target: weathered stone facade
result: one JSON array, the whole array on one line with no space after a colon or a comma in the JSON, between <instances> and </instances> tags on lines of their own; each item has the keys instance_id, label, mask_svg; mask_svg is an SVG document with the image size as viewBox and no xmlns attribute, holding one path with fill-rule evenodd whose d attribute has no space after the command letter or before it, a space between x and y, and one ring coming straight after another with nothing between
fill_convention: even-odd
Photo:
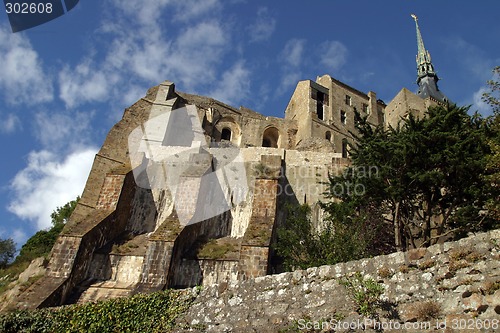
<instances>
[{"instance_id":1,"label":"weathered stone facade","mask_svg":"<svg viewBox=\"0 0 500 333\"><path fill-rule=\"evenodd\" d=\"M53 249L47 273L20 298L20 306L33 308L122 296L174 287L187 287L249 279L275 272L277 268L272 263L275 231L285 218L283 208L286 202L309 204L313 209L313 217L316 222L322 220L318 202L323 199L324 184L329 173L337 173L349 163L347 142L352 139L349 132L354 130L354 111L359 110L374 125L385 125L386 104L376 99L374 91L365 94L325 74L315 81L299 81L286 110L284 118L267 117L243 107L237 109L210 98L177 92L173 83L166 81L148 91L147 95L125 111L122 119L112 128L96 158L80 201ZM176 175L177 186L174 193L171 189L140 186L133 165L129 137L153 118L173 113L194 104L201 125L198 137L204 137L208 145L204 153L198 143L185 154L172 154L174 162L188 166L183 173ZM216 167L227 159L225 147L235 147L242 158L249 190L239 202L233 202L233 191L231 182L220 185L220 192L228 197L228 210L192 224L182 224L183 219L197 214L194 201L210 192L202 192L202 175L216 171ZM404 95L419 100L415 107L421 112L427 103L419 97L405 91ZM390 119L395 119L407 106L397 101ZM154 147L161 139L145 138L145 144L161 152ZM175 152L181 152L184 147L174 147Z\"/></svg>"}]
</instances>

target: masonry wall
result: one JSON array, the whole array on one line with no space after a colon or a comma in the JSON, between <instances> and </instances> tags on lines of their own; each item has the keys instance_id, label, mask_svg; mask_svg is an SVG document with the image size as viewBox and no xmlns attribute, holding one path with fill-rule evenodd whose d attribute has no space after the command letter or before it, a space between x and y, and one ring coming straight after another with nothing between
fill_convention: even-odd
<instances>
[{"instance_id":1,"label":"masonry wall","mask_svg":"<svg viewBox=\"0 0 500 333\"><path fill-rule=\"evenodd\" d=\"M332 125L330 129L334 135L333 142L336 148L335 152L341 152L342 140L346 138L352 142L350 132L355 132L354 119L354 112L355 108L362 116L368 116L368 120L375 125L381 124L379 114L380 110L376 101L376 94L372 91L368 95L346 85L341 82L334 79L328 75L324 75L316 80L316 82L329 89L330 95L329 110L330 118L324 120L328 125ZM345 122L341 116L342 111L346 117ZM350 103L346 102L347 95L350 99ZM317 137L322 132L318 133Z\"/></svg>"},{"instance_id":2,"label":"masonry wall","mask_svg":"<svg viewBox=\"0 0 500 333\"><path fill-rule=\"evenodd\" d=\"M500 229L453 242L436 245L427 248L398 253L329 266L324 266L274 275L268 275L245 281L218 284L202 288L194 303L178 324L201 328L205 332L286 332L307 331L305 327L298 329L299 324L328 322L339 325L347 325L346 329L330 326L322 331L350 332L463 332L468 330L452 329L452 324L466 323L471 324L470 332L498 332L498 326L491 326L500 321ZM344 286L339 283L339 279L351 276L359 271L365 279L371 278L383 286L384 292L376 308L377 318L376 322L357 313L357 305ZM442 325L446 320L447 328L436 329L436 322ZM430 305L437 309L434 313L429 310ZM433 326L426 329L427 321ZM188 331L178 328L176 332ZM406 324L410 329L401 329ZM394 329L387 329L391 324Z\"/></svg>"},{"instance_id":3,"label":"masonry wall","mask_svg":"<svg viewBox=\"0 0 500 333\"><path fill-rule=\"evenodd\" d=\"M125 111L122 119L110 131L103 146L97 155L80 201L55 246L47 275L26 294L25 303L35 307L62 304L83 281L94 281L91 292L83 295L85 300L95 300L107 292L111 295L126 295L132 292L158 290L168 286L187 286L206 277L205 283L246 279L264 275L272 271L269 261L273 254L270 248L277 227L284 219L283 204L287 201L310 204L313 208L314 221L321 220L318 201L322 199L325 188L319 183L326 180L328 173L337 173L347 165L347 160L341 158L342 140L349 137L348 130L353 130L353 108L362 112L364 104L371 111L369 120L375 124L380 123L384 106L376 101L375 93L364 94L326 75L314 81L300 81L285 112L285 118L267 117L242 107L237 109L207 97L176 93L174 83L166 81L148 91L147 95ZM222 149L214 148L209 160L203 161L180 156L175 163L190 163L189 174L177 175L185 180L192 176L191 182L182 182L174 195L166 189L138 188L134 182L128 144L129 135L147 120L188 104L196 105L204 133L197 132L197 137L220 143L221 147L233 146L241 148L249 190L243 203L230 204L230 210L216 217L185 227L178 222L194 213L189 204L199 196L200 175L209 170L211 163L227 157ZM238 256L211 261L207 258L193 259L192 248L212 238L238 240ZM125 244L139 247L134 253L122 254L112 249ZM98 289L125 281L127 288L105 291ZM162 129L158 125L153 139L157 142L162 139ZM154 148L161 162L162 154L167 154L158 143ZM340 119L340 109L346 110L347 122L343 125ZM233 189L227 184L221 189L223 193L230 193ZM133 267L140 273L133 275L126 265ZM263 148L264 141L271 143L273 148ZM345 104L345 95L352 97L349 105ZM260 175L255 174L259 167L266 171ZM178 194L176 211L173 200ZM317 104L322 94L327 98Z\"/></svg>"},{"instance_id":4,"label":"masonry wall","mask_svg":"<svg viewBox=\"0 0 500 333\"><path fill-rule=\"evenodd\" d=\"M285 175L289 184L283 189L285 193L294 195L297 203L301 204L306 203L312 206L324 198L323 194L326 189L326 185L322 183L326 181L329 172L332 174L337 174L343 170L347 164L347 159L342 159L341 154L337 153L324 153L305 151L292 151L286 151L285 164Z\"/></svg>"},{"instance_id":5,"label":"masonry wall","mask_svg":"<svg viewBox=\"0 0 500 333\"><path fill-rule=\"evenodd\" d=\"M368 121L374 125L382 125L384 121L384 111L385 105L377 100L375 92L363 93L327 75L317 78L316 82L306 80L298 83L287 107L284 119L297 121L297 145L313 138L318 138L330 141L334 146L334 152L342 152L344 139L352 140L351 132L355 132L354 119L354 109L364 116L368 117ZM320 96L324 96L324 100L320 101ZM345 101L348 96L349 102Z\"/></svg>"},{"instance_id":6,"label":"masonry wall","mask_svg":"<svg viewBox=\"0 0 500 333\"><path fill-rule=\"evenodd\" d=\"M285 120L294 121L297 123L297 133L296 144L299 144L303 140L311 137L312 131L311 125L312 121L312 110L314 109L315 103L311 98L311 81L300 81L297 85L288 105L285 112Z\"/></svg>"}]
</instances>

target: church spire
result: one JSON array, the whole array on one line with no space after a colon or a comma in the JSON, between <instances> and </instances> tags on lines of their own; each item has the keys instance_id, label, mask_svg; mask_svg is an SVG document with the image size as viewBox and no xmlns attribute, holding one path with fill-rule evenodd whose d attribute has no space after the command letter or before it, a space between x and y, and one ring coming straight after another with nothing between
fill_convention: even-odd
<instances>
[{"instance_id":1,"label":"church spire","mask_svg":"<svg viewBox=\"0 0 500 333\"><path fill-rule=\"evenodd\" d=\"M411 13L411 17L415 20L416 29L418 52L416 57L417 69L417 83L419 87L418 95L423 98L431 97L445 103L447 102L447 98L440 92L437 86L437 83L439 79L434 69L429 51L425 49L423 39L421 34L417 16Z\"/></svg>"},{"instance_id":2,"label":"church spire","mask_svg":"<svg viewBox=\"0 0 500 333\"><path fill-rule=\"evenodd\" d=\"M411 14L411 15L415 22L416 26L417 41L418 49L418 53L416 57L417 67L417 74L418 76L417 81L418 84L422 78L429 75L431 76L435 76L437 81L439 80L435 72L431 61L431 57L429 51L425 49L423 39L420 30L417 17L415 14Z\"/></svg>"}]
</instances>

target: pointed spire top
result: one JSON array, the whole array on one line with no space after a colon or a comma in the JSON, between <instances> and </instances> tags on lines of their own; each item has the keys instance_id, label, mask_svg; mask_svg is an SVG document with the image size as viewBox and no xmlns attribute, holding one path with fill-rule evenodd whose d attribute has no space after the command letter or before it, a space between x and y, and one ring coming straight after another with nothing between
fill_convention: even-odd
<instances>
[{"instance_id":1,"label":"pointed spire top","mask_svg":"<svg viewBox=\"0 0 500 333\"><path fill-rule=\"evenodd\" d=\"M429 51L425 49L423 40L418 22L418 18L415 14L411 14L411 17L415 20L416 29L418 52L416 57L417 69L417 83L419 87L418 95L423 98L432 97L441 102L446 102L447 100L445 96L440 92L437 86L437 83L439 79L434 69Z\"/></svg>"},{"instance_id":2,"label":"pointed spire top","mask_svg":"<svg viewBox=\"0 0 500 333\"><path fill-rule=\"evenodd\" d=\"M418 18L415 14L411 14L411 16L414 20L416 25L417 41L418 47L417 66L419 61L418 57L425 57L425 56L427 52L425 49L424 43L421 34L420 29L418 23Z\"/></svg>"},{"instance_id":3,"label":"pointed spire top","mask_svg":"<svg viewBox=\"0 0 500 333\"><path fill-rule=\"evenodd\" d=\"M429 51L425 49L423 40L418 22L418 18L415 14L411 14L411 16L414 20L416 25L416 31L417 39L418 53L416 57L417 67L417 72L418 76L417 81L418 82L424 77L429 75L437 77L435 72L431 61L431 57Z\"/></svg>"}]
</instances>

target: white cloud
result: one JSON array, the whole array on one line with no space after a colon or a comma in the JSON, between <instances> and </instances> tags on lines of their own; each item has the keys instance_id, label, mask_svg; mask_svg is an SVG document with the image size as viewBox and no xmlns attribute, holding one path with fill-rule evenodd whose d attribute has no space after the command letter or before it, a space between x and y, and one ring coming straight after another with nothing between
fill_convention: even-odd
<instances>
[{"instance_id":1,"label":"white cloud","mask_svg":"<svg viewBox=\"0 0 500 333\"><path fill-rule=\"evenodd\" d=\"M8 206L8 210L24 220L28 220L35 223L37 229L43 229L51 226L50 214L57 208L74 199L82 193L87 178L97 149L89 147L75 152L69 155L63 160L59 159L57 155L45 150L36 152L31 152L28 157L28 164L26 168L17 173L11 183L10 187L13 193L13 199Z\"/></svg>"},{"instance_id":2,"label":"white cloud","mask_svg":"<svg viewBox=\"0 0 500 333\"><path fill-rule=\"evenodd\" d=\"M11 114L6 115L2 115L0 114L2 118L2 120L0 123L0 133L9 134L15 132L16 130L17 129L21 127L21 123L19 117L16 115L11 113Z\"/></svg>"},{"instance_id":3,"label":"white cloud","mask_svg":"<svg viewBox=\"0 0 500 333\"><path fill-rule=\"evenodd\" d=\"M267 40L271 37L275 30L276 26L276 20L270 16L269 11L266 7L262 7L258 9L257 15L256 22L250 26L248 28L250 35L250 42L257 42Z\"/></svg>"},{"instance_id":4,"label":"white cloud","mask_svg":"<svg viewBox=\"0 0 500 333\"><path fill-rule=\"evenodd\" d=\"M278 94L282 94L290 89L296 85L298 81L299 81L303 79L302 74L300 71L292 71L285 73L282 77L279 87L277 91Z\"/></svg>"},{"instance_id":5,"label":"white cloud","mask_svg":"<svg viewBox=\"0 0 500 333\"><path fill-rule=\"evenodd\" d=\"M103 71L112 71L123 76L131 76L147 82L160 82L166 79L174 80L184 85L186 89L195 89L204 82L212 80L216 77L216 67L221 61L224 50L229 41L228 34L223 28L220 22L213 20L199 22L185 27L176 35L171 36L166 33L158 25L157 29L161 31L159 40L153 40L138 38L141 34L141 27L136 35L132 33L123 35L119 34L113 36L114 40L110 49L106 62L102 65ZM127 80L119 80L124 83Z\"/></svg>"},{"instance_id":6,"label":"white cloud","mask_svg":"<svg viewBox=\"0 0 500 333\"><path fill-rule=\"evenodd\" d=\"M338 41L327 41L322 43L320 47L321 54L320 55L320 63L325 66L327 70L333 71L337 71L340 67L344 65L347 59L348 51L345 45Z\"/></svg>"},{"instance_id":7,"label":"white cloud","mask_svg":"<svg viewBox=\"0 0 500 333\"><path fill-rule=\"evenodd\" d=\"M156 0L140 1L130 0L126 1L120 0L112 0L113 3L116 9L122 11L126 14L130 16L134 16L142 25L154 24L157 19L161 16L162 11L165 7L173 2L172 0Z\"/></svg>"},{"instance_id":8,"label":"white cloud","mask_svg":"<svg viewBox=\"0 0 500 333\"><path fill-rule=\"evenodd\" d=\"M83 103L90 102L101 102L106 100L110 97L109 94L110 87L118 81L118 77L110 73L105 73L94 67L89 60L85 60L73 69L66 65L59 73L59 80L60 92L59 97L64 101L67 108L72 108Z\"/></svg>"},{"instance_id":9,"label":"white cloud","mask_svg":"<svg viewBox=\"0 0 500 333\"><path fill-rule=\"evenodd\" d=\"M280 83L277 90L277 94L281 95L297 83L298 80L303 79L302 75L301 66L303 62L306 41L302 39L291 39L286 43L284 48L280 54L280 58L281 58L283 62L282 67L282 75Z\"/></svg>"},{"instance_id":10,"label":"white cloud","mask_svg":"<svg viewBox=\"0 0 500 333\"><path fill-rule=\"evenodd\" d=\"M142 87L138 85L131 85L123 95L124 100L123 101L125 105L131 105L137 101L146 94L146 92L143 87Z\"/></svg>"},{"instance_id":11,"label":"white cloud","mask_svg":"<svg viewBox=\"0 0 500 333\"><path fill-rule=\"evenodd\" d=\"M53 91L52 82L49 76L45 74L42 67L42 63L37 53L32 47L28 39L21 33L14 34L7 29L5 25L0 25L0 89L7 103L16 104L24 103L30 105L53 100Z\"/></svg>"},{"instance_id":12,"label":"white cloud","mask_svg":"<svg viewBox=\"0 0 500 333\"><path fill-rule=\"evenodd\" d=\"M9 238L12 238L16 244L16 248L19 249L25 244L28 238L28 236L26 233L26 232L19 228L15 228L12 232Z\"/></svg>"},{"instance_id":13,"label":"white cloud","mask_svg":"<svg viewBox=\"0 0 500 333\"><path fill-rule=\"evenodd\" d=\"M25 244L28 238L28 237L27 233L23 230L19 228L10 229L8 230L4 228L0 228L0 239L12 239L15 243L18 250L22 247L21 246Z\"/></svg>"},{"instance_id":14,"label":"white cloud","mask_svg":"<svg viewBox=\"0 0 500 333\"><path fill-rule=\"evenodd\" d=\"M450 54L455 55L458 62L461 67L460 68L468 72L481 81L485 81L491 73L491 69L499 62L488 58L487 54L481 49L475 45L458 36L447 38L446 43L451 50Z\"/></svg>"},{"instance_id":15,"label":"white cloud","mask_svg":"<svg viewBox=\"0 0 500 333\"><path fill-rule=\"evenodd\" d=\"M230 105L238 106L235 104L243 100L248 96L250 89L249 79L250 77L250 71L245 67L244 62L240 61L227 71L223 73L221 80L217 82L217 87L209 94L214 98L224 102Z\"/></svg>"},{"instance_id":16,"label":"white cloud","mask_svg":"<svg viewBox=\"0 0 500 333\"><path fill-rule=\"evenodd\" d=\"M223 56L227 49L231 32L213 12L222 5L218 0L200 1L176 1L160 0L143 3L113 0L109 10L116 13L102 23L100 31L108 41L103 59L99 61L95 54L90 55L78 65L73 68L66 67L59 73L60 95L68 108L74 107L88 102L121 101L122 105L127 105L132 102L130 91L142 91L141 96L152 85L168 79L174 81L184 89L194 92L208 91L206 82L213 82L218 75L218 67L223 61ZM210 11L209 19L200 16ZM187 18L193 18L192 22L186 21Z\"/></svg>"},{"instance_id":17,"label":"white cloud","mask_svg":"<svg viewBox=\"0 0 500 333\"><path fill-rule=\"evenodd\" d=\"M305 40L301 39L290 39L286 44L281 54L281 56L284 60L286 64L293 67L297 67L301 65L303 58L304 49L305 45Z\"/></svg>"},{"instance_id":18,"label":"white cloud","mask_svg":"<svg viewBox=\"0 0 500 333\"><path fill-rule=\"evenodd\" d=\"M471 111L477 111L481 113L483 115L490 115L492 112L491 107L486 103L482 100L483 94L489 91L486 87L481 87L480 89L473 94L473 104L471 108Z\"/></svg>"},{"instance_id":19,"label":"white cloud","mask_svg":"<svg viewBox=\"0 0 500 333\"><path fill-rule=\"evenodd\" d=\"M220 0L184 0L182 1L176 1L175 4L177 8L174 18L176 20L184 21L193 20L205 14L212 14L216 11L222 7Z\"/></svg>"},{"instance_id":20,"label":"white cloud","mask_svg":"<svg viewBox=\"0 0 500 333\"><path fill-rule=\"evenodd\" d=\"M455 36L447 39L444 44L450 49L448 53L454 56L453 60L457 61L457 66L462 69L454 74L454 80L450 81L446 81L447 87L451 86L458 90L458 86L469 85L469 89L475 92L469 95L464 96L463 94L459 96L459 100L454 101L461 105L467 105L472 104L470 112L478 111L485 116L492 114L492 108L482 100L483 93L491 91L485 83L490 79L495 79L492 75L492 69L500 62L500 58L495 58L490 55L481 48L459 36Z\"/></svg>"},{"instance_id":21,"label":"white cloud","mask_svg":"<svg viewBox=\"0 0 500 333\"><path fill-rule=\"evenodd\" d=\"M170 74L179 80L189 89L196 89L196 87L204 82L211 81L215 79L217 68L216 66L221 63L222 55L225 47L229 41L227 36L220 23L216 21L210 22L203 22L190 27L181 34L176 41L174 50L166 60L171 66L171 70Z\"/></svg>"},{"instance_id":22,"label":"white cloud","mask_svg":"<svg viewBox=\"0 0 500 333\"><path fill-rule=\"evenodd\" d=\"M52 113L40 112L35 115L35 135L45 148L51 151L67 151L79 147L88 143L91 130L91 121L95 112L72 112L71 114L59 113Z\"/></svg>"}]
</instances>

